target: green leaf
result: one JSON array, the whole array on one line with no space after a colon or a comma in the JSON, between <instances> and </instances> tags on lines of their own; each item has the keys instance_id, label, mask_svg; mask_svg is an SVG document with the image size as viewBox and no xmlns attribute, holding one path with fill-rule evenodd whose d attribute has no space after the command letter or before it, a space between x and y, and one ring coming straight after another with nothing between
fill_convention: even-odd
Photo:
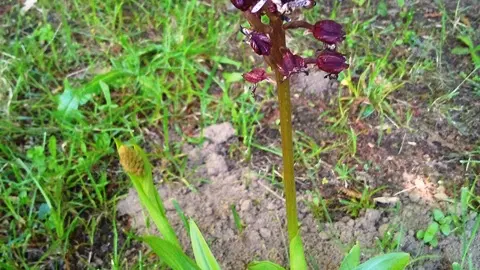
<instances>
[{"instance_id":1,"label":"green leaf","mask_svg":"<svg viewBox=\"0 0 480 270\"><path fill-rule=\"evenodd\" d=\"M110 89L108 85L102 81L101 82L100 80L99 85L104 95L106 102L107 106L109 106L109 108L112 104L111 98Z\"/></svg>"},{"instance_id":2,"label":"green leaf","mask_svg":"<svg viewBox=\"0 0 480 270\"><path fill-rule=\"evenodd\" d=\"M167 241L155 236L146 236L141 239L147 243L158 256L170 267L174 270L197 269L197 270L201 269L195 264L195 262L186 255L185 255L181 249Z\"/></svg>"},{"instance_id":3,"label":"green leaf","mask_svg":"<svg viewBox=\"0 0 480 270\"><path fill-rule=\"evenodd\" d=\"M248 270L284 270L286 269L277 264L273 263L269 261L253 261L255 262L251 262L248 266Z\"/></svg>"},{"instance_id":4,"label":"green leaf","mask_svg":"<svg viewBox=\"0 0 480 270\"><path fill-rule=\"evenodd\" d=\"M451 52L452 54L457 55L465 55L470 54L470 49L465 47L456 47L451 50Z\"/></svg>"},{"instance_id":5,"label":"green leaf","mask_svg":"<svg viewBox=\"0 0 480 270\"><path fill-rule=\"evenodd\" d=\"M460 40L471 49L475 48L474 47L473 43L470 37L466 35L459 35L461 36L456 37Z\"/></svg>"},{"instance_id":6,"label":"green leaf","mask_svg":"<svg viewBox=\"0 0 480 270\"><path fill-rule=\"evenodd\" d=\"M291 240L290 245L290 269L293 270L303 270L308 269L304 253L302 241L299 229L296 236Z\"/></svg>"},{"instance_id":7,"label":"green leaf","mask_svg":"<svg viewBox=\"0 0 480 270\"><path fill-rule=\"evenodd\" d=\"M223 76L225 80L226 84L236 82L244 80L242 75L244 74L237 72L230 72L232 73L225 72L224 74L223 72Z\"/></svg>"},{"instance_id":8,"label":"green leaf","mask_svg":"<svg viewBox=\"0 0 480 270\"><path fill-rule=\"evenodd\" d=\"M451 224L452 221L452 217L450 216L445 217L442 221L443 222L442 225L445 224Z\"/></svg>"},{"instance_id":9,"label":"green leaf","mask_svg":"<svg viewBox=\"0 0 480 270\"><path fill-rule=\"evenodd\" d=\"M40 220L45 220L47 216L48 215L49 215L51 211L50 207L46 203L42 203L39 208L38 212L38 216Z\"/></svg>"},{"instance_id":10,"label":"green leaf","mask_svg":"<svg viewBox=\"0 0 480 270\"><path fill-rule=\"evenodd\" d=\"M426 231L423 239L424 239L424 243L427 243L433 240L435 236L438 231L439 227L439 224L435 222L432 222L428 227Z\"/></svg>"},{"instance_id":11,"label":"green leaf","mask_svg":"<svg viewBox=\"0 0 480 270\"><path fill-rule=\"evenodd\" d=\"M440 227L441 232L446 236L448 236L449 235L451 231L450 224L444 223L446 224L442 224Z\"/></svg>"},{"instance_id":12,"label":"green leaf","mask_svg":"<svg viewBox=\"0 0 480 270\"><path fill-rule=\"evenodd\" d=\"M346 255L341 264L339 270L352 270L360 264L360 247L358 243L357 244L353 246L348 254Z\"/></svg>"},{"instance_id":13,"label":"green leaf","mask_svg":"<svg viewBox=\"0 0 480 270\"><path fill-rule=\"evenodd\" d=\"M467 218L466 217L468 213L468 205L470 196L469 195L469 191L467 187L462 187L461 190L461 214L463 218Z\"/></svg>"},{"instance_id":14,"label":"green leaf","mask_svg":"<svg viewBox=\"0 0 480 270\"><path fill-rule=\"evenodd\" d=\"M445 217L442 211L438 209L434 209L433 212L433 216L435 221L439 222L441 220Z\"/></svg>"},{"instance_id":15,"label":"green leaf","mask_svg":"<svg viewBox=\"0 0 480 270\"><path fill-rule=\"evenodd\" d=\"M452 264L452 270L462 270L461 267L461 265L459 263L455 262Z\"/></svg>"},{"instance_id":16,"label":"green leaf","mask_svg":"<svg viewBox=\"0 0 480 270\"><path fill-rule=\"evenodd\" d=\"M133 74L127 72L115 70L104 74L97 76L91 81L83 86L75 89L72 88L68 80L64 80L64 91L59 98L57 110L62 113L64 117L71 118L75 116L80 116L78 109L79 105L83 105L89 101L92 97L92 95L98 93L102 87L100 85L102 81L106 86L112 83L120 78L124 77L128 77Z\"/></svg>"},{"instance_id":17,"label":"green leaf","mask_svg":"<svg viewBox=\"0 0 480 270\"><path fill-rule=\"evenodd\" d=\"M194 221L191 218L189 223L190 231L190 236L193 250L196 262L202 270L219 270L220 266L211 252L209 247L202 235L200 231Z\"/></svg>"},{"instance_id":18,"label":"green leaf","mask_svg":"<svg viewBox=\"0 0 480 270\"><path fill-rule=\"evenodd\" d=\"M177 213L182 221L187 232L188 234L190 231L190 229L189 224L187 218L184 213L177 201L174 199L172 202Z\"/></svg>"},{"instance_id":19,"label":"green leaf","mask_svg":"<svg viewBox=\"0 0 480 270\"><path fill-rule=\"evenodd\" d=\"M401 9L405 4L405 0L397 0L397 4Z\"/></svg>"},{"instance_id":20,"label":"green leaf","mask_svg":"<svg viewBox=\"0 0 480 270\"><path fill-rule=\"evenodd\" d=\"M231 206L232 213L234 220L235 225L240 234L241 232L242 234L244 227L244 225L236 209L236 207L233 203Z\"/></svg>"},{"instance_id":21,"label":"green leaf","mask_svg":"<svg viewBox=\"0 0 480 270\"><path fill-rule=\"evenodd\" d=\"M232 65L236 67L237 69L241 67L242 65L242 63L229 58L224 56L212 56L211 59L216 62L223 64Z\"/></svg>"},{"instance_id":22,"label":"green leaf","mask_svg":"<svg viewBox=\"0 0 480 270\"><path fill-rule=\"evenodd\" d=\"M361 6L367 1L365 0L353 0L353 3L354 1L357 5Z\"/></svg>"},{"instance_id":23,"label":"green leaf","mask_svg":"<svg viewBox=\"0 0 480 270\"><path fill-rule=\"evenodd\" d=\"M386 1L380 1L377 7L377 14L383 17L387 16L388 14L388 8L386 3L384 2Z\"/></svg>"},{"instance_id":24,"label":"green leaf","mask_svg":"<svg viewBox=\"0 0 480 270\"><path fill-rule=\"evenodd\" d=\"M85 104L91 97L91 95L85 93L79 89L75 89L77 90L72 89L67 79L64 82L64 91L59 97L58 105L57 110L62 113L64 117L71 118L79 115L77 112L79 105Z\"/></svg>"},{"instance_id":25,"label":"green leaf","mask_svg":"<svg viewBox=\"0 0 480 270\"><path fill-rule=\"evenodd\" d=\"M371 259L354 269L357 270L380 270L378 269L387 270L400 270L404 269L409 262L411 256L407 253L398 252L396 253L390 253L378 256Z\"/></svg>"},{"instance_id":26,"label":"green leaf","mask_svg":"<svg viewBox=\"0 0 480 270\"><path fill-rule=\"evenodd\" d=\"M416 236L418 240L419 238L419 240L424 238L425 232L424 230L420 230L418 232L417 230Z\"/></svg>"},{"instance_id":27,"label":"green leaf","mask_svg":"<svg viewBox=\"0 0 480 270\"><path fill-rule=\"evenodd\" d=\"M435 236L429 243L433 248L434 246L434 248L438 246L438 240Z\"/></svg>"}]
</instances>

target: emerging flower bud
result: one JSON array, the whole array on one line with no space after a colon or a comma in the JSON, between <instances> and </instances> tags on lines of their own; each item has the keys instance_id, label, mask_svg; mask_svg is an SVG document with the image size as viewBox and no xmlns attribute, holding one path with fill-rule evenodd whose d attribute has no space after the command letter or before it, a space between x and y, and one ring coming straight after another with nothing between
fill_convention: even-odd
<instances>
[{"instance_id":1,"label":"emerging flower bud","mask_svg":"<svg viewBox=\"0 0 480 270\"><path fill-rule=\"evenodd\" d=\"M267 76L266 71L260 68L254 68L253 70L247 73L245 73L242 75L245 80L251 83L253 83L255 84L267 79Z\"/></svg>"},{"instance_id":2,"label":"emerging flower bud","mask_svg":"<svg viewBox=\"0 0 480 270\"><path fill-rule=\"evenodd\" d=\"M327 44L336 44L342 42L345 38L346 33L344 31L342 26L336 22L332 20L321 20L316 23L313 27L312 31L315 38Z\"/></svg>"},{"instance_id":3,"label":"emerging flower bud","mask_svg":"<svg viewBox=\"0 0 480 270\"><path fill-rule=\"evenodd\" d=\"M250 40L250 45L255 52L259 55L263 55L267 56L270 55L270 51L272 46L272 43L269 37L265 34L258 32L253 32L251 33Z\"/></svg>"},{"instance_id":4,"label":"emerging flower bud","mask_svg":"<svg viewBox=\"0 0 480 270\"><path fill-rule=\"evenodd\" d=\"M336 75L342 71L348 68L349 66L346 62L346 58L341 54L335 51L325 50L324 49L317 57L316 63L319 69L320 69L330 74L332 74Z\"/></svg>"},{"instance_id":5,"label":"emerging flower bud","mask_svg":"<svg viewBox=\"0 0 480 270\"><path fill-rule=\"evenodd\" d=\"M118 152L120 159L120 163L125 171L125 172L138 176L142 176L144 173L145 165L143 160L140 154L133 148L123 145L118 148Z\"/></svg>"},{"instance_id":6,"label":"emerging flower bud","mask_svg":"<svg viewBox=\"0 0 480 270\"><path fill-rule=\"evenodd\" d=\"M242 11L246 11L252 6L254 1L252 0L231 0L231 2L234 6Z\"/></svg>"},{"instance_id":7,"label":"emerging flower bud","mask_svg":"<svg viewBox=\"0 0 480 270\"><path fill-rule=\"evenodd\" d=\"M290 76L293 73L301 72L305 72L307 66L304 60L301 56L297 55L295 55L288 49L286 49L283 53L282 64L279 68L280 72L286 77Z\"/></svg>"}]
</instances>

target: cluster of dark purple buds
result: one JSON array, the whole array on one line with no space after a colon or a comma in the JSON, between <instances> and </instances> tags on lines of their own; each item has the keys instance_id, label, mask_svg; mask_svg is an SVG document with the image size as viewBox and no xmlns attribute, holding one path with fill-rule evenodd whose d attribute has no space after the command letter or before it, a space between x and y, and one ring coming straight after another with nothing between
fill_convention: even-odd
<instances>
[{"instance_id":1,"label":"cluster of dark purple buds","mask_svg":"<svg viewBox=\"0 0 480 270\"><path fill-rule=\"evenodd\" d=\"M344 40L346 34L341 25L332 20L320 20L313 25L303 21L292 21L285 16L297 8L312 8L315 4L315 0L231 0L232 4L237 8L251 16L253 15L259 18L264 15L277 16L284 21L283 28L285 30L297 28L305 28L312 33L314 38L324 43L324 49L317 51L317 56L314 58L304 58L291 52L288 48L279 48L282 55L282 63L274 63L281 74L286 79L292 74L302 72L308 74L308 69L307 65L314 64L321 70L329 74L325 77L332 79L336 79L339 73L349 67L343 54L337 52L337 45ZM241 28L241 32L246 36L246 42L248 42L256 54L266 57L270 56L273 44L270 35L272 29L263 24L263 30ZM243 75L244 79L249 82L256 84L268 78L266 71L260 68L256 68L251 71Z\"/></svg>"}]
</instances>

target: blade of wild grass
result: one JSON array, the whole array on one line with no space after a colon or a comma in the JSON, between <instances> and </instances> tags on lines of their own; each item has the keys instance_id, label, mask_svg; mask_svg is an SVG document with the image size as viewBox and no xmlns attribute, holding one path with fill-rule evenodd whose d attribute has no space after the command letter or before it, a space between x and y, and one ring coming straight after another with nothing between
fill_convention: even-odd
<instances>
[{"instance_id":1,"label":"blade of wild grass","mask_svg":"<svg viewBox=\"0 0 480 270\"><path fill-rule=\"evenodd\" d=\"M147 243L158 256L170 267L174 270L179 270L194 269L201 270L195 263L195 262L186 255L184 253L178 246L174 245L170 242L155 236L145 236L141 239Z\"/></svg>"},{"instance_id":2,"label":"blade of wild grass","mask_svg":"<svg viewBox=\"0 0 480 270\"><path fill-rule=\"evenodd\" d=\"M218 263L212 253L195 222L191 218L189 223L190 231L190 235L193 252L197 263L201 270L220 270L220 267Z\"/></svg>"},{"instance_id":3,"label":"blade of wild grass","mask_svg":"<svg viewBox=\"0 0 480 270\"><path fill-rule=\"evenodd\" d=\"M182 221L183 224L188 234L189 232L190 234L190 228L188 220L180 206L176 200L173 200L172 202L177 213Z\"/></svg>"},{"instance_id":4,"label":"blade of wild grass","mask_svg":"<svg viewBox=\"0 0 480 270\"><path fill-rule=\"evenodd\" d=\"M239 215L237 209L236 211L236 207L233 203L231 206L232 213L234 220L235 225L237 229L240 234L242 233L245 225L243 223Z\"/></svg>"}]
</instances>

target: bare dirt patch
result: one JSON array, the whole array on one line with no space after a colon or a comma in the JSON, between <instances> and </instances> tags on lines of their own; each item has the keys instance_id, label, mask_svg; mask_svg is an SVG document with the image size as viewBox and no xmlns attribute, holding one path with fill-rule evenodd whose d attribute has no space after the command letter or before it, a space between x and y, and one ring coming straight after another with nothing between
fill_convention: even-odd
<instances>
[{"instance_id":1,"label":"bare dirt patch","mask_svg":"<svg viewBox=\"0 0 480 270\"><path fill-rule=\"evenodd\" d=\"M288 261L287 256L285 229L285 211L281 191L276 189L250 169L229 159L225 154L229 144L234 138L230 134L218 144L213 138L200 147L186 146L184 150L188 153L190 166L196 166L196 177L206 179L206 183L198 184L195 192L179 183L164 183L159 186L159 191L165 202L167 213L184 246L189 246L189 240L185 229L172 204L172 200L177 200L187 216L195 220L211 246L212 251L225 269L245 269L246 265L253 260L269 260L286 265ZM399 249L409 252L413 255L438 254L440 259L425 262L419 269L447 269L453 260L458 261L461 254L461 242L457 237L453 236L440 240L439 248L431 249L415 239L415 232L426 227L431 220L430 209L439 205L434 196L436 189L434 184L425 184L425 176L403 172L397 181L416 187L411 191L400 194L401 208L395 212L393 207L383 206L365 211L355 220L345 215L332 222L321 222L315 218L307 204L311 199L305 191L299 192L299 214L306 251L313 270L313 262L321 269L337 269L341 260L351 245L358 241L362 247L365 259L379 252L378 242L390 227L401 225L403 229L393 232L401 235L401 243ZM118 207L119 215L128 215L133 225L140 233L156 233L145 225L145 213L141 210L135 190L130 190L126 198L119 202ZM235 226L231 209L232 204L236 206L242 220L246 226L241 234ZM471 254L478 268L480 259L480 249L474 244ZM208 128L228 130L230 124L222 124ZM235 164L229 168L226 164Z\"/></svg>"}]
</instances>

